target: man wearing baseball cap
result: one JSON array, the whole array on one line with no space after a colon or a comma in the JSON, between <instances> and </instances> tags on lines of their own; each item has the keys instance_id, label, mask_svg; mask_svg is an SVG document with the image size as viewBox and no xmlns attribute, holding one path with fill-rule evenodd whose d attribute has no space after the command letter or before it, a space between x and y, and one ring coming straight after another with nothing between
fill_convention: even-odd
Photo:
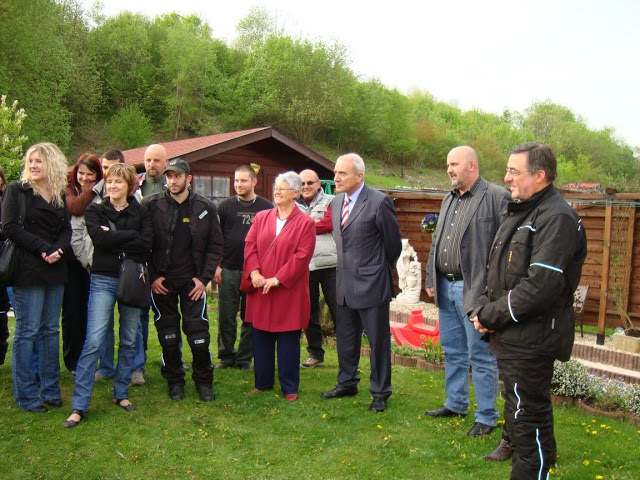
<instances>
[{"instance_id":1,"label":"man wearing baseball cap","mask_svg":"<svg viewBox=\"0 0 640 480\"><path fill-rule=\"evenodd\" d=\"M177 401L184 398L185 373L183 369L180 347L181 329L185 332L193 357L193 378L197 392L202 401L210 401L216 399L212 389L213 379L213 369L209 348L210 338L206 304L206 286L214 276L222 250L222 236L218 219L216 206L206 198L191 191L189 187L192 178L189 165L181 158L171 159L164 171L168 190L144 198L142 202L149 209L153 223L154 235L152 258L149 270L152 284L152 305L157 312L156 327L163 354L161 373L168 383L170 398Z\"/></svg>"}]
</instances>

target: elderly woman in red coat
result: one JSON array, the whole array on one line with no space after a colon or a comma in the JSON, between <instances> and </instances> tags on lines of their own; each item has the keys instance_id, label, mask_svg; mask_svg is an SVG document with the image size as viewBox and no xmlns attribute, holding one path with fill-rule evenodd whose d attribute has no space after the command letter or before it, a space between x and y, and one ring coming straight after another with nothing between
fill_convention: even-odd
<instances>
[{"instance_id":1,"label":"elderly woman in red coat","mask_svg":"<svg viewBox=\"0 0 640 480\"><path fill-rule=\"evenodd\" d=\"M245 320L253 325L254 367L255 385L251 393L272 389L274 384L276 344L278 359L278 375L281 388L287 400L292 402L297 400L299 383L300 341L301 330L307 327L310 311L309 282L309 264L315 248L315 223L311 217L302 213L295 203L301 189L301 180L298 174L292 171L281 174L276 178L274 190L274 201L276 208L259 212L255 217L245 241L244 273L255 289L247 294Z\"/></svg>"}]
</instances>

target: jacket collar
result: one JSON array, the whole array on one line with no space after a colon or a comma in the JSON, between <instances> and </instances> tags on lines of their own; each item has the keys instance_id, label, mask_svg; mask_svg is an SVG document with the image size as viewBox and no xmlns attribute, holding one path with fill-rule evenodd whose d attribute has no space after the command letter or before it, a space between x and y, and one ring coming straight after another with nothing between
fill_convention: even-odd
<instances>
[{"instance_id":1,"label":"jacket collar","mask_svg":"<svg viewBox=\"0 0 640 480\"><path fill-rule=\"evenodd\" d=\"M524 201L520 202L512 201L508 203L507 210L509 212L520 212L529 210L533 208L538 204L556 193L557 190L553 184L549 184L548 186L533 195L528 199Z\"/></svg>"}]
</instances>

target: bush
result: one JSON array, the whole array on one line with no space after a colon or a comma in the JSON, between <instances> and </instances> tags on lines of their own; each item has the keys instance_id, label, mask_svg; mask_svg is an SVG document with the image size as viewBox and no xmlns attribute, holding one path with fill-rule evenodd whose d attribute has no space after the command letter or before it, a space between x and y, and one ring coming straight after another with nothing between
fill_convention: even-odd
<instances>
[{"instance_id":1,"label":"bush","mask_svg":"<svg viewBox=\"0 0 640 480\"><path fill-rule=\"evenodd\" d=\"M625 395L623 398L623 406L624 410L640 417L640 384L629 384L627 386Z\"/></svg>"},{"instance_id":2,"label":"bush","mask_svg":"<svg viewBox=\"0 0 640 480\"><path fill-rule=\"evenodd\" d=\"M551 385L551 394L566 396L581 398L586 397L590 394L590 376L585 366L575 359L571 359L567 362L554 361L554 370Z\"/></svg>"},{"instance_id":3,"label":"bush","mask_svg":"<svg viewBox=\"0 0 640 480\"><path fill-rule=\"evenodd\" d=\"M26 115L23 109L18 108L18 101L13 101L11 105L6 105L6 95L0 95L0 163L9 182L18 179L23 167L22 158L24 146L27 140L27 136L21 135L22 124Z\"/></svg>"},{"instance_id":4,"label":"bush","mask_svg":"<svg viewBox=\"0 0 640 480\"><path fill-rule=\"evenodd\" d=\"M624 407L627 389L628 385L621 381L616 379L610 379L604 376L598 377L592 375L590 378L589 398L593 400L593 405L604 410L613 411L623 409Z\"/></svg>"}]
</instances>

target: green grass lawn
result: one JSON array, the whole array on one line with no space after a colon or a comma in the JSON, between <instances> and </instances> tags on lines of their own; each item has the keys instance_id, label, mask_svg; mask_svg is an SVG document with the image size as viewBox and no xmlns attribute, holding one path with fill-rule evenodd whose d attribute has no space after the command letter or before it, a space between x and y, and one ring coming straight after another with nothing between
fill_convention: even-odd
<instances>
[{"instance_id":1,"label":"green grass lawn","mask_svg":"<svg viewBox=\"0 0 640 480\"><path fill-rule=\"evenodd\" d=\"M110 381L97 382L88 416L76 429L66 430L61 427L69 412L74 378L63 369L60 381L65 407L42 414L29 414L18 409L12 398L9 362L0 368L0 479L155 479L346 479L508 479L511 464L482 461L482 456L492 450L501 436L497 430L487 438L470 438L465 435L473 422L471 414L465 419L443 420L423 416L424 410L442 405L444 372L427 372L393 366L394 395L389 399L389 409L381 414L368 413L368 357L361 361L363 371L359 396L334 400L322 400L320 393L335 386L337 363L335 348L328 347L325 367L301 371L300 400L295 403L286 402L278 391L250 395L246 393L253 385L253 374L235 369L216 371L214 389L218 397L213 403L200 402L189 377L184 401L172 402L160 373L160 349L152 326L145 387L132 387L130 399L137 405L139 411L128 413L112 405ZM575 407L556 407L556 432L558 443L558 461L551 478L574 479L640 479L639 428L623 421L585 416ZM212 321L212 339L216 335Z\"/></svg>"}]
</instances>

